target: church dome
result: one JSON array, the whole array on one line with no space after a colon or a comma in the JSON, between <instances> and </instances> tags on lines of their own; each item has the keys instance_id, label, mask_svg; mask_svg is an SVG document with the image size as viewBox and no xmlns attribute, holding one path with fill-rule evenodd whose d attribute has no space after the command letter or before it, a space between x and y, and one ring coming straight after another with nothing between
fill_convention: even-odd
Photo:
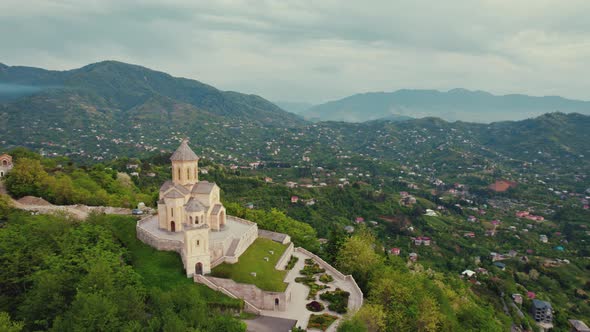
<instances>
[{"instance_id":1,"label":"church dome","mask_svg":"<svg viewBox=\"0 0 590 332\"><path fill-rule=\"evenodd\" d=\"M184 139L181 144L177 149L172 155L170 158L171 161L195 161L199 159L197 155L194 152L188 145L188 140Z\"/></svg>"}]
</instances>

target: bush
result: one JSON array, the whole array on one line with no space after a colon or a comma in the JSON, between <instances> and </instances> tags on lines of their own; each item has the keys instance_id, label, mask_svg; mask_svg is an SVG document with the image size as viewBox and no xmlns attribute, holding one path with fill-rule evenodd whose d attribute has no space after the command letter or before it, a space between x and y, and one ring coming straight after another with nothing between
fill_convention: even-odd
<instances>
[{"instance_id":1,"label":"bush","mask_svg":"<svg viewBox=\"0 0 590 332\"><path fill-rule=\"evenodd\" d=\"M328 309L334 311L338 313L343 314L347 312L348 303L348 299L351 294L338 288L334 291L329 291L325 293L320 295L320 299L330 302Z\"/></svg>"},{"instance_id":2,"label":"bush","mask_svg":"<svg viewBox=\"0 0 590 332\"><path fill-rule=\"evenodd\" d=\"M324 283L328 283L333 281L334 279L331 275L327 274L322 274L319 278L320 281Z\"/></svg>"},{"instance_id":3,"label":"bush","mask_svg":"<svg viewBox=\"0 0 590 332\"><path fill-rule=\"evenodd\" d=\"M291 270L295 266L299 259L299 258L295 256L291 256L289 261L286 267L287 270Z\"/></svg>"},{"instance_id":4,"label":"bush","mask_svg":"<svg viewBox=\"0 0 590 332\"><path fill-rule=\"evenodd\" d=\"M324 310L324 305L321 303L317 301L312 301L306 305L306 308L310 311L315 312L319 312L323 310Z\"/></svg>"},{"instance_id":5,"label":"bush","mask_svg":"<svg viewBox=\"0 0 590 332\"><path fill-rule=\"evenodd\" d=\"M316 263L311 264L313 265L309 265L308 266L307 261L305 266L301 271L300 269L300 274L308 276L312 276L312 275L325 272L325 269L318 267L320 266Z\"/></svg>"}]
</instances>

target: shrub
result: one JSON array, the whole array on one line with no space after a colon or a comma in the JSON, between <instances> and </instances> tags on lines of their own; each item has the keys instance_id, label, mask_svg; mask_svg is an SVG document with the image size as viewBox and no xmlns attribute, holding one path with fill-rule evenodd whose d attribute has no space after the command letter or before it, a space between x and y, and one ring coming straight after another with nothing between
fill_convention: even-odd
<instances>
[{"instance_id":1,"label":"shrub","mask_svg":"<svg viewBox=\"0 0 590 332\"><path fill-rule=\"evenodd\" d=\"M306 305L306 308L310 311L315 312L319 312L323 310L324 310L324 305L321 303L317 301L312 301Z\"/></svg>"},{"instance_id":2,"label":"shrub","mask_svg":"<svg viewBox=\"0 0 590 332\"><path fill-rule=\"evenodd\" d=\"M334 279L331 275L327 274L322 274L319 278L320 281L324 283L328 283L333 281Z\"/></svg>"},{"instance_id":3,"label":"shrub","mask_svg":"<svg viewBox=\"0 0 590 332\"><path fill-rule=\"evenodd\" d=\"M334 291L329 291L320 295L320 299L330 302L327 309L334 311L338 313L343 314L347 312L348 303L348 299L351 294L338 288Z\"/></svg>"},{"instance_id":4,"label":"shrub","mask_svg":"<svg viewBox=\"0 0 590 332\"><path fill-rule=\"evenodd\" d=\"M324 273L325 271L325 269L318 267L320 266L316 263L312 264L314 265L307 265L306 263L305 267L301 270L300 269L300 274L310 276L315 275L313 274Z\"/></svg>"},{"instance_id":5,"label":"shrub","mask_svg":"<svg viewBox=\"0 0 590 332\"><path fill-rule=\"evenodd\" d=\"M299 259L299 258L295 256L291 256L289 261L286 267L287 270L291 270L295 266Z\"/></svg>"}]
</instances>

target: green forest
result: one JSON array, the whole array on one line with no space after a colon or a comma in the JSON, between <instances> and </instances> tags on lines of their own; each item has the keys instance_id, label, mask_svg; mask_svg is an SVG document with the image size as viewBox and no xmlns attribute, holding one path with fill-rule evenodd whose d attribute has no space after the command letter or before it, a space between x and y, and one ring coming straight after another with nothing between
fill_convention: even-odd
<instances>
[{"instance_id":1,"label":"green forest","mask_svg":"<svg viewBox=\"0 0 590 332\"><path fill-rule=\"evenodd\" d=\"M590 317L588 272L590 265L581 257L589 255L584 240L588 212L575 207L565 207L546 217L552 220L516 237L507 226L524 226L510 213L489 209L484 219L501 219L505 223L495 237L484 237L490 222L478 224L464 222L470 213L455 206L466 202L457 198L434 196L429 190L408 189L407 183L393 179L378 184L359 181L344 187L292 188L264 181L265 172L232 170L204 159L200 166L209 171L200 178L218 183L222 190L222 198L229 214L254 221L260 228L289 234L296 246L301 246L317 254L346 274L352 274L365 295L365 303L357 313L350 315L339 326L338 331L506 331L514 324L537 330L530 316L519 317L511 307L509 315L504 313L503 304L513 294L532 290L540 297L551 301L555 309L555 331L568 331L567 319ZM7 268L0 271L0 331L75 331L92 325L98 331L244 331L242 303L194 283L185 277L179 255L154 250L135 239L135 217L126 216L92 215L83 222L64 215L36 215L13 209L8 196L0 196L0 263ZM139 202L154 207L160 183L170 177L166 155L157 155L141 160L124 158L81 166L66 158L44 158L25 149L12 150L15 166L4 182L7 190L15 198L31 195L41 197L55 204L78 204L135 207ZM512 250L535 252L525 261L506 261L506 270L497 269L488 256L491 251L505 252ZM559 244L568 247L560 257L568 257L570 264L558 267L544 267L546 258L556 256L554 247ZM490 275L479 277L474 284L458 277L462 271L477 266L490 270ZM430 247L414 247L411 236L431 236L436 243ZM399 191L408 190L418 199L412 206L401 206ZM552 245L544 246L538 243L538 233L549 234ZM411 263L404 258L410 250L419 254L419 262ZM443 208L437 217L424 216L425 209ZM129 176L128 164L138 165L139 176ZM401 248L404 254L398 257L387 253L391 247ZM476 241L463 237L463 232L472 232L479 237ZM344 226L355 226L353 233L345 233ZM358 216L368 222L359 224L353 222ZM531 301L526 300L521 309L525 312ZM510 191L498 197L510 197L516 193ZM482 259L474 265L474 258Z\"/></svg>"}]
</instances>

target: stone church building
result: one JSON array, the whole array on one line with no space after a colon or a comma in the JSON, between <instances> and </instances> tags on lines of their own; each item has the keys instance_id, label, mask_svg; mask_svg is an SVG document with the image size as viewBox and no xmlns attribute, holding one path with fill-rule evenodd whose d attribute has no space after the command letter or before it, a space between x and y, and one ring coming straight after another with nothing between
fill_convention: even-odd
<instances>
[{"instance_id":1,"label":"stone church building","mask_svg":"<svg viewBox=\"0 0 590 332\"><path fill-rule=\"evenodd\" d=\"M172 180L166 181L160 188L157 206L158 215L149 216L139 221L137 227L138 238L144 242L160 250L173 250L181 254L187 276L210 273L212 268L224 262L233 263L237 262L239 257L254 241L258 236L258 227L255 223L235 217L226 215L226 211L220 200L220 188L214 183L199 180L198 157L188 145L188 141L184 140L170 158Z\"/></svg>"}]
</instances>

